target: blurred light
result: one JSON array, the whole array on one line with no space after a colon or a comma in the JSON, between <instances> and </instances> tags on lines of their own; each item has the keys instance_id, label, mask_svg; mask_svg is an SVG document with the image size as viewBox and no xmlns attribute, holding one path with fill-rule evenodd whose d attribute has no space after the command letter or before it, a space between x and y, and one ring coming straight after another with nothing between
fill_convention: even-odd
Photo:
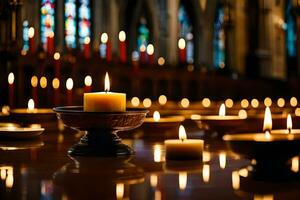
<instances>
[{"instance_id":1,"label":"blurred light","mask_svg":"<svg viewBox=\"0 0 300 200\"><path fill-rule=\"evenodd\" d=\"M52 86L54 89L58 89L60 85L60 82L58 78L54 78L52 82Z\"/></svg>"},{"instance_id":2,"label":"blurred light","mask_svg":"<svg viewBox=\"0 0 300 200\"><path fill-rule=\"evenodd\" d=\"M32 76L31 81L31 86L33 87L37 87L38 85L38 80L37 76Z\"/></svg>"},{"instance_id":3,"label":"blurred light","mask_svg":"<svg viewBox=\"0 0 300 200\"><path fill-rule=\"evenodd\" d=\"M143 44L142 44L139 49L141 53L142 52L145 52L146 50L146 46Z\"/></svg>"},{"instance_id":4,"label":"blurred light","mask_svg":"<svg viewBox=\"0 0 300 200\"><path fill-rule=\"evenodd\" d=\"M248 177L249 173L247 169L248 168L242 168L244 169L240 169L238 172L240 176L244 177Z\"/></svg>"},{"instance_id":5,"label":"blurred light","mask_svg":"<svg viewBox=\"0 0 300 200\"><path fill-rule=\"evenodd\" d=\"M161 162L165 161L165 158L163 154L162 153L162 146L158 144L154 145L154 162Z\"/></svg>"},{"instance_id":6,"label":"blurred light","mask_svg":"<svg viewBox=\"0 0 300 200\"><path fill-rule=\"evenodd\" d=\"M272 101L271 98L267 97L264 99L264 104L266 107L270 107L272 105Z\"/></svg>"},{"instance_id":7,"label":"blurred light","mask_svg":"<svg viewBox=\"0 0 300 200\"><path fill-rule=\"evenodd\" d=\"M259 101L256 99L252 99L251 102L251 106L254 108L258 108L259 104Z\"/></svg>"},{"instance_id":8,"label":"blurred light","mask_svg":"<svg viewBox=\"0 0 300 200\"><path fill-rule=\"evenodd\" d=\"M160 95L158 99L159 104L161 105L165 105L167 102L167 97L164 95Z\"/></svg>"},{"instance_id":9,"label":"blurred light","mask_svg":"<svg viewBox=\"0 0 300 200\"><path fill-rule=\"evenodd\" d=\"M138 61L139 59L139 53L137 51L133 51L132 54L131 59L132 57L132 61Z\"/></svg>"},{"instance_id":10,"label":"blurred light","mask_svg":"<svg viewBox=\"0 0 300 200\"><path fill-rule=\"evenodd\" d=\"M139 98L137 97L133 97L131 100L131 102L132 106L137 107L139 106L140 102Z\"/></svg>"},{"instance_id":11,"label":"blurred light","mask_svg":"<svg viewBox=\"0 0 300 200\"><path fill-rule=\"evenodd\" d=\"M190 102L189 101L187 98L183 98L181 101L181 105L184 109L185 108L189 107Z\"/></svg>"},{"instance_id":12,"label":"blurred light","mask_svg":"<svg viewBox=\"0 0 300 200\"><path fill-rule=\"evenodd\" d=\"M225 104L227 108L232 108L234 103L232 99L226 99Z\"/></svg>"},{"instance_id":13,"label":"blurred light","mask_svg":"<svg viewBox=\"0 0 300 200\"><path fill-rule=\"evenodd\" d=\"M192 114L190 118L193 120L200 120L201 118L202 117L198 114Z\"/></svg>"},{"instance_id":14,"label":"blurred light","mask_svg":"<svg viewBox=\"0 0 300 200\"><path fill-rule=\"evenodd\" d=\"M15 80L14 73L10 72L12 73L9 73L8 78L8 82L11 86L14 82L14 78Z\"/></svg>"},{"instance_id":15,"label":"blurred light","mask_svg":"<svg viewBox=\"0 0 300 200\"><path fill-rule=\"evenodd\" d=\"M60 58L60 53L59 52L55 52L53 57L54 57L55 60L59 60Z\"/></svg>"},{"instance_id":16,"label":"blurred light","mask_svg":"<svg viewBox=\"0 0 300 200\"><path fill-rule=\"evenodd\" d=\"M154 46L151 44L150 43L147 47L147 54L149 55L153 55L154 53Z\"/></svg>"},{"instance_id":17,"label":"blurred light","mask_svg":"<svg viewBox=\"0 0 300 200\"><path fill-rule=\"evenodd\" d=\"M181 37L178 41L178 48L182 50L185 49L186 45L186 43L184 39L182 38Z\"/></svg>"},{"instance_id":18,"label":"blurred light","mask_svg":"<svg viewBox=\"0 0 300 200\"><path fill-rule=\"evenodd\" d=\"M100 38L102 44L103 42L104 44L108 42L108 34L106 33L102 33L101 36L101 40Z\"/></svg>"},{"instance_id":19,"label":"blurred light","mask_svg":"<svg viewBox=\"0 0 300 200\"><path fill-rule=\"evenodd\" d=\"M281 108L285 106L285 100L283 98L279 98L277 101L277 102L278 107L282 107Z\"/></svg>"},{"instance_id":20,"label":"blurred light","mask_svg":"<svg viewBox=\"0 0 300 200\"><path fill-rule=\"evenodd\" d=\"M223 116L223 118L226 114L226 108L224 103L222 103L219 109L219 116Z\"/></svg>"},{"instance_id":21,"label":"blurred light","mask_svg":"<svg viewBox=\"0 0 300 200\"><path fill-rule=\"evenodd\" d=\"M29 99L27 106L27 108L29 111L33 111L35 107L35 104L33 99Z\"/></svg>"},{"instance_id":22,"label":"blurred light","mask_svg":"<svg viewBox=\"0 0 300 200\"><path fill-rule=\"evenodd\" d=\"M241 107L243 108L247 108L249 105L249 101L247 99L243 99L241 102Z\"/></svg>"},{"instance_id":23,"label":"blurred light","mask_svg":"<svg viewBox=\"0 0 300 200\"><path fill-rule=\"evenodd\" d=\"M116 198L119 199L123 199L124 193L124 184L122 183L117 183L116 186Z\"/></svg>"},{"instance_id":24,"label":"blurred light","mask_svg":"<svg viewBox=\"0 0 300 200\"><path fill-rule=\"evenodd\" d=\"M239 172L237 171L233 171L232 174L232 186L234 190L238 190L240 187L240 181Z\"/></svg>"},{"instance_id":25,"label":"blurred light","mask_svg":"<svg viewBox=\"0 0 300 200\"><path fill-rule=\"evenodd\" d=\"M47 78L43 76L43 77L40 78L40 87L44 89L45 88L47 87Z\"/></svg>"},{"instance_id":26,"label":"blurred light","mask_svg":"<svg viewBox=\"0 0 300 200\"><path fill-rule=\"evenodd\" d=\"M291 170L294 172L297 172L295 173L299 172L299 157L297 156L298 157L293 157L292 160Z\"/></svg>"},{"instance_id":27,"label":"blurred light","mask_svg":"<svg viewBox=\"0 0 300 200\"><path fill-rule=\"evenodd\" d=\"M9 114L10 111L10 107L6 105L2 106L1 112L4 114Z\"/></svg>"},{"instance_id":28,"label":"blurred light","mask_svg":"<svg viewBox=\"0 0 300 200\"><path fill-rule=\"evenodd\" d=\"M119 34L119 39L122 43L123 42L126 40L126 33L124 31L120 31Z\"/></svg>"},{"instance_id":29,"label":"blurred light","mask_svg":"<svg viewBox=\"0 0 300 200\"><path fill-rule=\"evenodd\" d=\"M203 163L204 162L209 162L211 160L211 156L209 151L203 151L202 156Z\"/></svg>"},{"instance_id":30,"label":"blurred light","mask_svg":"<svg viewBox=\"0 0 300 200\"><path fill-rule=\"evenodd\" d=\"M225 169L226 165L226 153L225 152L221 152L219 155L219 164L221 169Z\"/></svg>"},{"instance_id":31,"label":"blurred light","mask_svg":"<svg viewBox=\"0 0 300 200\"><path fill-rule=\"evenodd\" d=\"M85 37L84 40L84 44L86 44L86 45L90 43L90 37Z\"/></svg>"},{"instance_id":32,"label":"blurred light","mask_svg":"<svg viewBox=\"0 0 300 200\"><path fill-rule=\"evenodd\" d=\"M185 190L187 185L187 172L179 172L179 178L178 176L179 182L179 186L180 190Z\"/></svg>"},{"instance_id":33,"label":"blurred light","mask_svg":"<svg viewBox=\"0 0 300 200\"><path fill-rule=\"evenodd\" d=\"M155 122L158 122L160 119L160 113L158 111L154 111L153 118Z\"/></svg>"},{"instance_id":34,"label":"blurred light","mask_svg":"<svg viewBox=\"0 0 300 200\"><path fill-rule=\"evenodd\" d=\"M241 110L239 110L238 115L241 119L246 119L247 117L247 111L243 109Z\"/></svg>"},{"instance_id":35,"label":"blurred light","mask_svg":"<svg viewBox=\"0 0 300 200\"><path fill-rule=\"evenodd\" d=\"M7 174L5 184L7 188L12 188L13 186L14 181L13 172L13 168L12 167L7 169Z\"/></svg>"},{"instance_id":36,"label":"blurred light","mask_svg":"<svg viewBox=\"0 0 300 200\"><path fill-rule=\"evenodd\" d=\"M260 194L262 195L258 194L254 194L254 199L252 200L274 200L274 198L273 194Z\"/></svg>"},{"instance_id":37,"label":"blurred light","mask_svg":"<svg viewBox=\"0 0 300 200\"><path fill-rule=\"evenodd\" d=\"M84 80L85 86L91 86L92 84L92 77L89 75L87 75Z\"/></svg>"},{"instance_id":38,"label":"blurred light","mask_svg":"<svg viewBox=\"0 0 300 200\"><path fill-rule=\"evenodd\" d=\"M72 90L73 88L73 82L72 78L68 78L66 82L66 86L67 90Z\"/></svg>"},{"instance_id":39,"label":"blurred light","mask_svg":"<svg viewBox=\"0 0 300 200\"><path fill-rule=\"evenodd\" d=\"M202 101L203 108L204 107L210 107L211 103L210 99L208 98L204 98Z\"/></svg>"},{"instance_id":40,"label":"blurred light","mask_svg":"<svg viewBox=\"0 0 300 200\"><path fill-rule=\"evenodd\" d=\"M208 164L204 164L203 166L202 173L203 181L206 183L208 183L210 179L210 166Z\"/></svg>"},{"instance_id":41,"label":"blurred light","mask_svg":"<svg viewBox=\"0 0 300 200\"><path fill-rule=\"evenodd\" d=\"M143 101L143 106L147 108L151 107L152 103L151 99L147 98L146 97Z\"/></svg>"},{"instance_id":42,"label":"blurred light","mask_svg":"<svg viewBox=\"0 0 300 200\"><path fill-rule=\"evenodd\" d=\"M300 116L300 108L296 108L295 110L295 114L296 116Z\"/></svg>"},{"instance_id":43,"label":"blurred light","mask_svg":"<svg viewBox=\"0 0 300 200\"><path fill-rule=\"evenodd\" d=\"M292 97L290 100L290 104L292 107L296 107L298 103L297 98L296 97Z\"/></svg>"},{"instance_id":44,"label":"blurred light","mask_svg":"<svg viewBox=\"0 0 300 200\"><path fill-rule=\"evenodd\" d=\"M158 64L159 66L163 66L165 63L165 59L163 57L159 57L158 60Z\"/></svg>"},{"instance_id":45,"label":"blurred light","mask_svg":"<svg viewBox=\"0 0 300 200\"><path fill-rule=\"evenodd\" d=\"M156 174L151 174L150 177L150 185L153 187L157 187L158 182L158 178Z\"/></svg>"},{"instance_id":46,"label":"blurred light","mask_svg":"<svg viewBox=\"0 0 300 200\"><path fill-rule=\"evenodd\" d=\"M155 192L154 197L155 195L154 200L161 200L162 199L162 195L160 190L155 190Z\"/></svg>"},{"instance_id":47,"label":"blurred light","mask_svg":"<svg viewBox=\"0 0 300 200\"><path fill-rule=\"evenodd\" d=\"M35 32L33 27L30 27L28 30L28 36L29 38L33 38L34 36L34 32Z\"/></svg>"}]
</instances>

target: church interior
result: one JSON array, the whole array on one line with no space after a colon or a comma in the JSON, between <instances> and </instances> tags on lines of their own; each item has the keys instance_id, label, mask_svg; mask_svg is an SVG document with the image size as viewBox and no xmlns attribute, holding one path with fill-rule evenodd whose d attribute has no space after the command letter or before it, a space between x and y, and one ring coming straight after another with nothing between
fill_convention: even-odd
<instances>
[{"instance_id":1,"label":"church interior","mask_svg":"<svg viewBox=\"0 0 300 200\"><path fill-rule=\"evenodd\" d=\"M173 199L248 199L261 200L300 199L300 174L299 170L300 144L300 63L300 0L1 0L0 5L0 78L0 199L36 199L47 200L96 199Z\"/></svg>"}]
</instances>

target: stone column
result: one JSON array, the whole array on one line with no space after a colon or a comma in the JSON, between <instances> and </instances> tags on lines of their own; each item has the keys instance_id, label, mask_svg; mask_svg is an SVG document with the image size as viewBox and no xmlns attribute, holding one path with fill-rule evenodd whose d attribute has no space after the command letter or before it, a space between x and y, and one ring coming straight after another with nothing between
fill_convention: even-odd
<instances>
[{"instance_id":1,"label":"stone column","mask_svg":"<svg viewBox=\"0 0 300 200\"><path fill-rule=\"evenodd\" d=\"M56 1L56 8L55 13L56 11L55 30L55 41L56 49L58 52L62 52L64 49L64 1Z\"/></svg>"}]
</instances>

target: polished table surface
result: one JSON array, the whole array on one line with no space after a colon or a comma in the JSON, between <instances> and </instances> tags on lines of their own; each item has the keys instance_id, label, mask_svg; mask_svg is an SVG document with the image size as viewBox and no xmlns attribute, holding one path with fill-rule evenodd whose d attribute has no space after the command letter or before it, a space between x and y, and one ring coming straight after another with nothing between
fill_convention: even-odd
<instances>
[{"instance_id":1,"label":"polished table surface","mask_svg":"<svg viewBox=\"0 0 300 200\"><path fill-rule=\"evenodd\" d=\"M31 141L6 142L1 141L0 160L0 199L15 199L30 200L39 199L43 200L58 199L66 200L71 199L157 199L257 199L300 199L300 181L274 183L270 182L255 181L248 177L234 176L236 171L248 165L250 161L244 159L239 156L229 152L221 140L205 140L206 148L205 163L198 161L187 161L175 162L165 161L164 156L165 152L162 140L136 139L124 139L123 142L134 148L135 155L124 158L97 158L93 157L85 158L80 157L74 158L68 156L67 151L70 146L78 141L82 133L70 132L59 132L52 131L44 133L41 138ZM201 135L202 131L194 135Z\"/></svg>"}]
</instances>

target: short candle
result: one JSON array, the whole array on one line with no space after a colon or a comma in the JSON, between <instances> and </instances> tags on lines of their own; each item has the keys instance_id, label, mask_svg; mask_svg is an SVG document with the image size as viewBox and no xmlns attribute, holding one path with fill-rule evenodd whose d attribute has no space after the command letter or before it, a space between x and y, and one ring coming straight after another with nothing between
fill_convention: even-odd
<instances>
[{"instance_id":1,"label":"short candle","mask_svg":"<svg viewBox=\"0 0 300 200\"><path fill-rule=\"evenodd\" d=\"M106 73L105 80L105 90L104 92L84 93L84 111L87 112L125 112L126 110L126 94L124 93L119 93L109 92L110 88L109 78L108 73Z\"/></svg>"},{"instance_id":2,"label":"short candle","mask_svg":"<svg viewBox=\"0 0 300 200\"><path fill-rule=\"evenodd\" d=\"M166 152L166 159L173 160L194 160L198 159L200 160L202 159L202 155L204 143L204 141L199 139L187 139L186 133L184 127L181 125L179 128L179 139L167 140L164 141Z\"/></svg>"}]
</instances>

